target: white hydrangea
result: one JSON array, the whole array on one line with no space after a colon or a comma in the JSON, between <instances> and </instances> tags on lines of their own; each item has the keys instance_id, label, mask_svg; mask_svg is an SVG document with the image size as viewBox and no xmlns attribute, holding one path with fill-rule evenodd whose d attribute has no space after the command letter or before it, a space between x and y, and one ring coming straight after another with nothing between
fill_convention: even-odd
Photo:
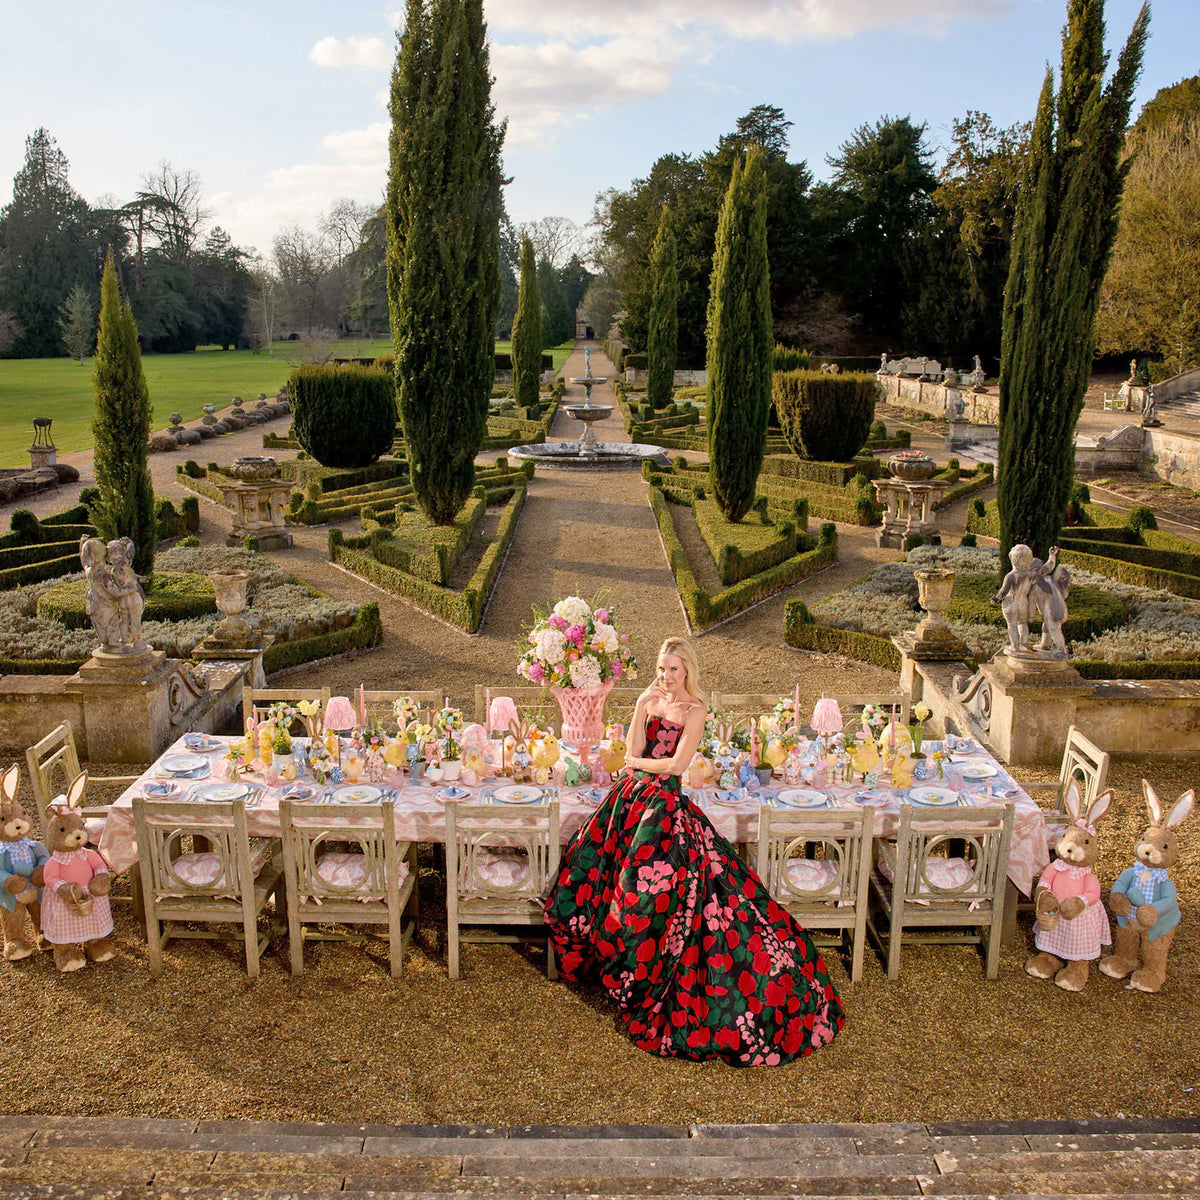
<instances>
[{"instance_id":1,"label":"white hydrangea","mask_svg":"<svg viewBox=\"0 0 1200 1200\"><path fill-rule=\"evenodd\" d=\"M557 664L564 661L566 649L566 640L562 632L548 628L542 630L537 634L536 651L537 658L544 663L551 664Z\"/></svg>"},{"instance_id":2,"label":"white hydrangea","mask_svg":"<svg viewBox=\"0 0 1200 1200\"><path fill-rule=\"evenodd\" d=\"M570 626L576 624L585 626L592 615L592 606L578 596L569 596L556 603L554 607L554 614L566 620Z\"/></svg>"},{"instance_id":3,"label":"white hydrangea","mask_svg":"<svg viewBox=\"0 0 1200 1200\"><path fill-rule=\"evenodd\" d=\"M610 625L598 625L591 644L595 650L610 654L616 652L619 645L618 636L615 629Z\"/></svg>"},{"instance_id":4,"label":"white hydrangea","mask_svg":"<svg viewBox=\"0 0 1200 1200\"><path fill-rule=\"evenodd\" d=\"M582 689L598 686L601 682L601 668L598 660L593 655L583 655L570 665L571 686Z\"/></svg>"}]
</instances>

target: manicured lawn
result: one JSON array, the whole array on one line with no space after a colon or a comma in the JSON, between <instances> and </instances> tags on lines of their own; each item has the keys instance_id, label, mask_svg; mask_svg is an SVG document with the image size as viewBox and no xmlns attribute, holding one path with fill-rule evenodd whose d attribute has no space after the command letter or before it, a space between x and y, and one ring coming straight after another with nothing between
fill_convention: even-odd
<instances>
[{"instance_id":1,"label":"manicured lawn","mask_svg":"<svg viewBox=\"0 0 1200 1200\"><path fill-rule=\"evenodd\" d=\"M91 420L93 415L92 360L81 367L76 359L0 360L0 467L28 466L28 448L33 438L32 418L39 416L53 417L52 436L61 454L92 446ZM252 403L261 391L274 396L301 359L297 343L279 343L273 358L264 353L202 349L190 354L144 356L143 363L153 405L155 429L167 426L170 412L180 412L187 423L198 420L205 404L211 403L222 409L237 395ZM391 352L391 341L379 339L371 342L347 341L336 346L339 358ZM559 369L571 351L572 342L553 349L555 370ZM510 343L500 342L497 351L510 351Z\"/></svg>"}]
</instances>

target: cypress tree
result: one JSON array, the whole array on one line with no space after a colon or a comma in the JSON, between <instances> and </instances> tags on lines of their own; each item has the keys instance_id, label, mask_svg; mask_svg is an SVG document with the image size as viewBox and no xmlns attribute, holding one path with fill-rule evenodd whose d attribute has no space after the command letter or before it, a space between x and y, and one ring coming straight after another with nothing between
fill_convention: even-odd
<instances>
[{"instance_id":1,"label":"cypress tree","mask_svg":"<svg viewBox=\"0 0 1200 1200\"><path fill-rule=\"evenodd\" d=\"M148 465L148 441L151 429L152 408L143 370L137 329L128 300L122 303L113 256L110 249L102 277L99 328L93 375L95 410L92 427L95 439L94 470L99 496L92 506L91 519L103 539L129 537L135 545L134 571L149 576L153 566L156 538L153 486Z\"/></svg>"},{"instance_id":2,"label":"cypress tree","mask_svg":"<svg viewBox=\"0 0 1200 1200\"><path fill-rule=\"evenodd\" d=\"M664 408L672 402L674 391L674 374L677 357L678 329L677 307L678 303L678 279L676 245L670 208L663 205L657 234L650 260L652 294L647 343L648 359L647 401L656 409Z\"/></svg>"},{"instance_id":3,"label":"cypress tree","mask_svg":"<svg viewBox=\"0 0 1200 1200\"><path fill-rule=\"evenodd\" d=\"M762 151L756 147L750 151L744 168L736 162L719 218L707 317L708 439L713 495L727 520L736 523L750 509L763 460L772 386L773 340L766 233L766 190Z\"/></svg>"},{"instance_id":4,"label":"cypress tree","mask_svg":"<svg viewBox=\"0 0 1200 1200\"><path fill-rule=\"evenodd\" d=\"M512 330L512 358L514 377L514 394L518 405L529 407L538 404L540 392L540 378L543 347L542 334L542 313L536 260L532 243L527 236L522 236L520 261L520 278L517 309Z\"/></svg>"},{"instance_id":5,"label":"cypress tree","mask_svg":"<svg viewBox=\"0 0 1200 1200\"><path fill-rule=\"evenodd\" d=\"M1043 557L1057 539L1073 483L1075 427L1083 405L1094 349L1094 327L1100 289L1117 228L1117 209L1128 165L1121 162L1124 135L1147 36L1149 8L1141 8L1108 86L1103 85L1108 58L1104 50L1103 0L1070 0L1063 36L1059 89L1056 97L1052 70L1047 70L1023 173L1004 306L999 417L998 505L1001 527L1002 574L1012 545L1023 541Z\"/></svg>"},{"instance_id":6,"label":"cypress tree","mask_svg":"<svg viewBox=\"0 0 1200 1200\"><path fill-rule=\"evenodd\" d=\"M450 524L472 488L475 458L485 435L489 396L494 375L494 332L499 303L500 150L505 129L496 123L481 0L409 0L391 85L390 163L386 204L388 290L398 403L415 495L426 515L437 524Z\"/></svg>"}]
</instances>

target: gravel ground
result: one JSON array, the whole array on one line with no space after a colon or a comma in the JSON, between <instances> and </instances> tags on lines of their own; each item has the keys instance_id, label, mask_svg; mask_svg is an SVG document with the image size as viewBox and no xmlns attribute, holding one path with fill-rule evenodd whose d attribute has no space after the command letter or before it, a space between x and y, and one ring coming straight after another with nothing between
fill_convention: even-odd
<instances>
[{"instance_id":1,"label":"gravel ground","mask_svg":"<svg viewBox=\"0 0 1200 1200\"><path fill-rule=\"evenodd\" d=\"M247 982L238 948L208 943L172 942L161 978L148 975L144 936L126 904L116 905L116 960L60 977L47 956L0 969L0 1004L6 1016L12 1081L0 1112L439 1123L904 1121L1195 1115L1198 1047L1194 1015L1200 1006L1200 944L1194 915L1200 898L1200 837L1185 825L1186 854L1175 872L1185 913L1164 992L1149 997L1096 974L1078 996L1026 977L1020 966L1031 950L1028 931L1002 954L999 981L985 983L975 948L918 946L904 951L901 980L889 983L870 949L863 982L852 986L837 954L828 961L848 1012L848 1027L832 1046L789 1068L752 1070L657 1060L635 1049L616 1031L604 996L548 982L540 948L465 947L464 977L452 984L445 972L444 882L430 853L422 861L423 924L398 983L389 980L383 947L333 944L310 947L299 980L287 974L285 934L276 926L258 983ZM548 472L537 477L480 637L466 637L325 562L326 529L298 530L295 547L274 557L333 596L378 599L387 633L381 648L287 673L295 685L438 687L465 705L476 682L514 683L515 647L534 603L605 588L648 669L661 638L684 632L684 622L640 477L633 472L581 476ZM705 683L725 691L790 691L798 680L807 703L823 692L890 688L895 677L850 661L781 646L783 599L796 594L815 602L894 554L876 550L871 532L843 526L839 563L697 640ZM1136 765L1116 765L1114 814L1101 830L1100 877L1109 882L1127 863L1144 818ZM204 459L262 452L259 428L200 447ZM1155 764L1150 772L1162 795L1173 798L1194 783L1194 767ZM184 495L173 480L174 455L152 457L156 491ZM224 533L224 511L201 499L202 538ZM596 429L602 441L624 434L615 416ZM63 499L42 498L41 512L63 507ZM554 436L572 436L564 413ZM583 372L579 353L564 373ZM613 373L597 351L594 368Z\"/></svg>"}]
</instances>

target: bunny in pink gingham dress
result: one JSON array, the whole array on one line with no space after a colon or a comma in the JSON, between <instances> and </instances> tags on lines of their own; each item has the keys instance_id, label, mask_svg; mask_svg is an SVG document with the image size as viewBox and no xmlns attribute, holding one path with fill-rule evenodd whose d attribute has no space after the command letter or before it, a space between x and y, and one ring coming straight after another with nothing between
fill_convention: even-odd
<instances>
[{"instance_id":1,"label":"bunny in pink gingham dress","mask_svg":"<svg viewBox=\"0 0 1200 1200\"><path fill-rule=\"evenodd\" d=\"M109 872L108 865L96 851L85 848L73 851L54 851L44 868L45 884L41 912L42 932L50 943L60 945L84 943L108 936L114 930L108 896L92 896L92 911L86 916L77 915L58 895L58 887L75 882L88 890L95 875Z\"/></svg>"},{"instance_id":2,"label":"bunny in pink gingham dress","mask_svg":"<svg viewBox=\"0 0 1200 1200\"><path fill-rule=\"evenodd\" d=\"M1052 931L1035 927L1035 944L1038 950L1047 952L1067 961L1092 960L1100 956L1102 946L1111 945L1111 931L1106 912L1101 902L1101 888L1098 878L1089 867L1074 866L1062 860L1056 860L1042 873L1037 886L1051 891L1060 904L1068 898L1078 896L1084 900L1086 907L1080 915L1070 920L1060 920Z\"/></svg>"}]
</instances>

